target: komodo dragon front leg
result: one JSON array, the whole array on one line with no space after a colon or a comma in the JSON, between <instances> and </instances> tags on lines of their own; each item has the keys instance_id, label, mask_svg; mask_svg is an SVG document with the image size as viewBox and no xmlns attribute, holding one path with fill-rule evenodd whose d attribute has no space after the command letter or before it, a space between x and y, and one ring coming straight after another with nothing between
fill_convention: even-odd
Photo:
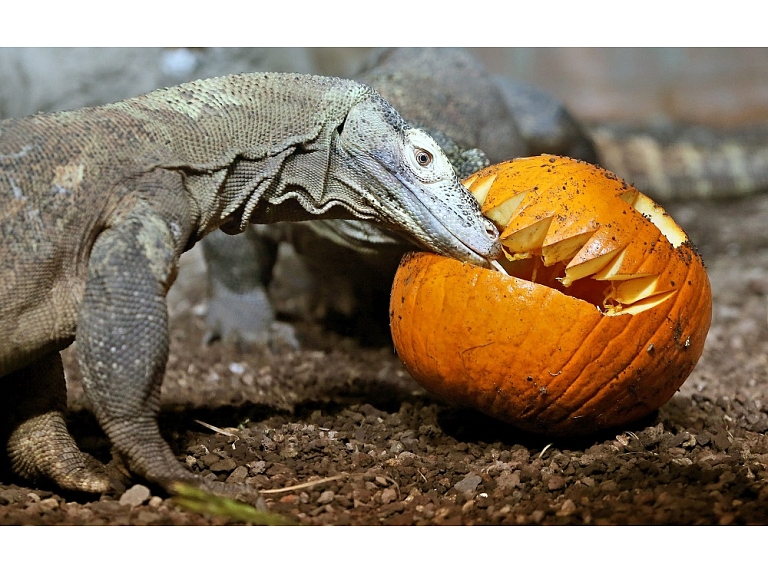
<instances>
[{"instance_id":1,"label":"komodo dragon front leg","mask_svg":"<svg viewBox=\"0 0 768 575\"><path fill-rule=\"evenodd\" d=\"M157 421L160 388L168 353L168 322L165 296L174 279L180 254L218 226L237 234L252 224L292 220L341 218L372 221L404 234L423 248L483 266L501 253L497 229L481 215L477 202L459 182L442 150L429 135L408 125L386 101L368 86L340 79L284 74L252 74L194 82L106 106L0 122L0 198L7 206L0 216L0 385L14 403L2 405L8 451L15 471L30 479L45 478L65 488L102 492L109 485L105 472L75 446L63 423L64 380L58 352L76 339L86 395L99 422L130 470L172 492L177 481L195 482L208 489L226 491L238 488L206 482L183 467L159 433Z\"/></svg>"},{"instance_id":2,"label":"komodo dragon front leg","mask_svg":"<svg viewBox=\"0 0 768 575\"><path fill-rule=\"evenodd\" d=\"M77 354L82 374L82 382L94 414L116 450L127 461L132 472L169 489L174 481L199 482L199 478L181 466L160 433L156 420L160 406L160 390L169 349L168 318L165 296L174 278L179 250L174 233L182 232L173 222L182 221L186 211L181 177L171 172L158 172L139 179L133 186L163 189L167 198L160 210L141 200L126 216L117 218L95 240L89 257L85 287L78 313L76 330ZM109 490L110 480L101 464L89 455L81 452L67 431L64 421L66 386L60 353L55 352L0 380L11 385L12 429L7 445L12 468L18 475L31 480L51 480L62 488L92 492Z\"/></svg>"},{"instance_id":3,"label":"komodo dragon front leg","mask_svg":"<svg viewBox=\"0 0 768 575\"><path fill-rule=\"evenodd\" d=\"M77 325L78 357L82 370L83 384L97 418L118 452L127 456L132 471L157 484L166 485L173 480L197 481L196 476L181 467L159 432L156 419L159 411L160 388L168 354L168 321L165 296L174 266L174 244L167 225L149 209L138 210L100 235L92 249L86 286ZM109 480L97 462L79 451L66 430L63 420L65 397L64 374L59 353L55 353L10 376L15 383L15 409L23 418L9 439L8 446L13 470L27 479L51 478L62 488L100 492L109 488Z\"/></svg>"},{"instance_id":4,"label":"komodo dragon front leg","mask_svg":"<svg viewBox=\"0 0 768 575\"><path fill-rule=\"evenodd\" d=\"M129 462L131 471L154 483L167 486L174 480L197 481L196 476L182 467L161 435L156 420L160 407L160 390L169 350L168 317L165 295L171 283L175 267L175 243L168 226L157 214L148 209L139 209L99 236L94 245L91 255L85 292L79 314L77 331L78 357L81 366L84 386L96 417L118 453L123 454Z\"/></svg>"}]
</instances>

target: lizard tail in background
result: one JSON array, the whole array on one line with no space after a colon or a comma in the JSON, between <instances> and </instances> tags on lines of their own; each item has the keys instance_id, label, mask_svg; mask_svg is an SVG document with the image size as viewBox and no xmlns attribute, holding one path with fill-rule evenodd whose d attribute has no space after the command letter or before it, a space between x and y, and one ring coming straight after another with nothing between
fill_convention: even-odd
<instances>
[{"instance_id":1,"label":"lizard tail in background","mask_svg":"<svg viewBox=\"0 0 768 575\"><path fill-rule=\"evenodd\" d=\"M697 199L733 198L768 191L768 125L757 125L732 129L719 129L693 125L668 124L643 128L637 126L617 124L599 124L588 129L595 143L602 165L658 201L663 202Z\"/></svg>"},{"instance_id":2,"label":"lizard tail in background","mask_svg":"<svg viewBox=\"0 0 768 575\"><path fill-rule=\"evenodd\" d=\"M544 153L567 156L601 165L660 202L694 199L730 198L768 191L768 124L728 129L668 122L656 125L645 125L602 122L587 124L576 119L558 99L541 88L503 76L494 76L494 81L504 99L524 143L524 155L532 156ZM501 161L489 150L484 150L494 162Z\"/></svg>"}]
</instances>

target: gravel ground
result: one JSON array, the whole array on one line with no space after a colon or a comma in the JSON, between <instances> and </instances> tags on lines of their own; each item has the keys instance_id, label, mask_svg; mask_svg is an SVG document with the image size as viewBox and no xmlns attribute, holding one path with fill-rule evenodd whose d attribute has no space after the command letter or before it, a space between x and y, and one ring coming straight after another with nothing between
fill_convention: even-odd
<instances>
[{"instance_id":1,"label":"gravel ground","mask_svg":"<svg viewBox=\"0 0 768 575\"><path fill-rule=\"evenodd\" d=\"M714 319L702 360L680 391L656 414L629 427L587 438L554 441L524 434L474 412L450 406L427 394L409 377L390 347L370 348L311 324L296 325L305 348L299 352L272 353L266 350L245 350L218 341L203 347L201 263L196 252L188 254L170 303L173 316L171 356L163 390L161 425L180 459L196 472L230 482L246 482L264 491L257 505L306 525L601 525L658 524L699 525L764 524L768 522L768 330L766 303L768 292L768 197L759 196L725 204L690 203L670 207L673 214L699 245L708 266L714 293ZM0 525L219 525L235 521L184 511L153 486L125 484L125 489L97 498L34 488L0 470ZM114 467L108 444L84 405L77 369L69 353L66 361L70 382L71 428L82 447ZM221 434L198 422L221 429Z\"/></svg>"}]
</instances>

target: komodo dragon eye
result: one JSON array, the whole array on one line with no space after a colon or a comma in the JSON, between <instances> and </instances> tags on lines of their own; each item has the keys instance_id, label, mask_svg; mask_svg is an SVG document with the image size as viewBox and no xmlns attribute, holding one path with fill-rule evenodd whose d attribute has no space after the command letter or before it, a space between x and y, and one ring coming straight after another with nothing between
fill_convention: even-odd
<instances>
[{"instance_id":1,"label":"komodo dragon eye","mask_svg":"<svg viewBox=\"0 0 768 575\"><path fill-rule=\"evenodd\" d=\"M431 153L418 147L415 151L415 157L418 164L423 167L427 167L432 163L433 157Z\"/></svg>"}]
</instances>

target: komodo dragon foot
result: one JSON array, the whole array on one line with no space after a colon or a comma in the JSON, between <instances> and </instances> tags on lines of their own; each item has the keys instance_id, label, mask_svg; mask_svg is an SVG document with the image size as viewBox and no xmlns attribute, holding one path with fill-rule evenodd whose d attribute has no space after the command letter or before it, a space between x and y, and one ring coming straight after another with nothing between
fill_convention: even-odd
<instances>
[{"instance_id":1,"label":"komodo dragon foot","mask_svg":"<svg viewBox=\"0 0 768 575\"><path fill-rule=\"evenodd\" d=\"M110 488L110 480L103 465L91 456L80 451L67 429L63 414L66 402L66 388L62 363L59 353L54 353L29 366L2 378L2 385L8 401L6 405L13 407L13 411L4 416L11 423L7 443L7 449L13 471L27 480L48 480L65 489L89 492L103 492Z\"/></svg>"},{"instance_id":2,"label":"komodo dragon foot","mask_svg":"<svg viewBox=\"0 0 768 575\"><path fill-rule=\"evenodd\" d=\"M11 459L12 470L20 476L31 481L48 480L64 489L96 493L107 491L110 487L110 480L103 465L91 456L81 452L68 432L61 412L55 411L30 418L15 429L8 442L8 452Z\"/></svg>"},{"instance_id":3,"label":"komodo dragon foot","mask_svg":"<svg viewBox=\"0 0 768 575\"><path fill-rule=\"evenodd\" d=\"M10 424L7 442L7 450L13 472L26 480L49 482L63 489L95 493L107 492L112 488L112 482L104 465L93 457L81 451L67 429L63 413L66 401L66 389L64 372L60 354L56 352L23 369L3 377L0 381L12 410L5 415ZM184 468L160 437L154 420L146 425L134 422L112 425L110 431L134 444L133 433L137 433L144 444L149 446L147 458L139 457L132 468L173 495L177 482L184 482L222 496L247 498L258 494L248 486L210 481Z\"/></svg>"},{"instance_id":4,"label":"komodo dragon foot","mask_svg":"<svg viewBox=\"0 0 768 575\"><path fill-rule=\"evenodd\" d=\"M208 235L201 243L208 270L208 308L206 317L207 331L204 338L206 344L216 339L257 347L267 346L274 351L299 349L300 345L294 330L290 324L278 321L269 299L266 287L272 279L272 269L277 259L281 230L285 227L278 224L271 226L260 226L261 233L256 232L256 226L249 227L241 236L229 236L220 232Z\"/></svg>"}]
</instances>

